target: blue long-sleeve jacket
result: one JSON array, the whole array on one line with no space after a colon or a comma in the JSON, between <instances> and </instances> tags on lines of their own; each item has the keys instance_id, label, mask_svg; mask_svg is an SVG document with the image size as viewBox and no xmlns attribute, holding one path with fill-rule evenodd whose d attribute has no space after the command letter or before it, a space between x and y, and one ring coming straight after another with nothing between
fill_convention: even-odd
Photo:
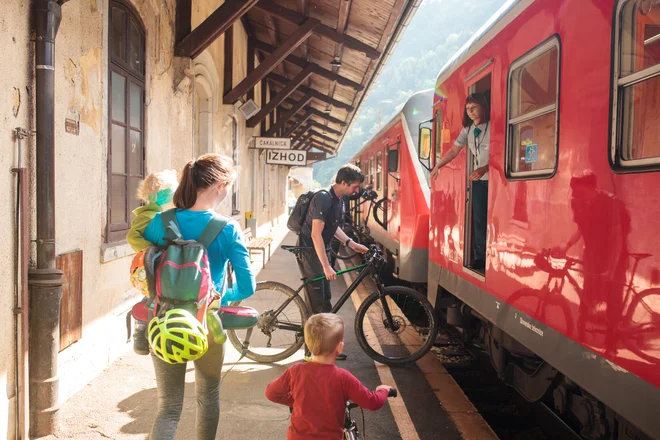
<instances>
[{"instance_id":1,"label":"blue long-sleeve jacket","mask_svg":"<svg viewBox=\"0 0 660 440\"><path fill-rule=\"evenodd\" d=\"M240 226L235 220L231 219L208 249L211 273L216 289L220 292L224 289L227 270L227 261L231 262L234 271L236 275L236 283L233 289L223 292L222 304L247 298L254 293L256 286L256 280L251 268L249 253L246 249ZM176 217L184 239L197 240L211 219L216 214L213 210L201 211L177 210ZM143 234L144 238L155 244L163 244L166 234L159 212L148 225Z\"/></svg>"}]
</instances>

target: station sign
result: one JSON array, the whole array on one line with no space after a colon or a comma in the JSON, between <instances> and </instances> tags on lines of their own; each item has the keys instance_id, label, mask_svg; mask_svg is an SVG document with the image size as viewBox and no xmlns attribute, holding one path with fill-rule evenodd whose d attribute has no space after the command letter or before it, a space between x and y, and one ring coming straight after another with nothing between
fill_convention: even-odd
<instances>
[{"instance_id":1,"label":"station sign","mask_svg":"<svg viewBox=\"0 0 660 440\"><path fill-rule=\"evenodd\" d=\"M255 137L255 148L260 149L274 149L291 150L291 139L289 138L258 137Z\"/></svg>"},{"instance_id":2,"label":"station sign","mask_svg":"<svg viewBox=\"0 0 660 440\"><path fill-rule=\"evenodd\" d=\"M307 151L293 150L284 151L282 150L267 150L266 161L267 164L277 165L300 166L307 166Z\"/></svg>"}]
</instances>

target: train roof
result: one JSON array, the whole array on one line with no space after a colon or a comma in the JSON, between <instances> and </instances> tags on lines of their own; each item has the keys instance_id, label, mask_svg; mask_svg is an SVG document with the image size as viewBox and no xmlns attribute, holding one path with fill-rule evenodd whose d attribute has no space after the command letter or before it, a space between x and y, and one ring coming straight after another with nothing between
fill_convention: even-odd
<instances>
[{"instance_id":1,"label":"train roof","mask_svg":"<svg viewBox=\"0 0 660 440\"><path fill-rule=\"evenodd\" d=\"M533 0L507 0L494 15L490 17L482 27L447 61L438 74L436 82L434 103L435 102L444 98L441 91L440 87L447 79L454 72L467 60L480 50L529 6L535 1Z\"/></svg>"}]
</instances>

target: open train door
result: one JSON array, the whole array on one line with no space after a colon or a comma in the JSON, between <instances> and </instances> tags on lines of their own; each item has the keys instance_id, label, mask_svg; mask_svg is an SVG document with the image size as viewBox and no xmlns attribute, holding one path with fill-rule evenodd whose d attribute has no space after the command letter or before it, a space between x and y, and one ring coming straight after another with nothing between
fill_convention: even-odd
<instances>
[{"instance_id":1,"label":"open train door","mask_svg":"<svg viewBox=\"0 0 660 440\"><path fill-rule=\"evenodd\" d=\"M473 205L475 201L480 204L476 210L482 222L487 223L487 208L488 204L487 183L484 196L483 184L470 180L470 176L476 168L475 156L470 148L466 148L466 198L464 234L464 259L463 264L466 269L485 277L486 249L487 240L486 236L487 227L483 227L480 231L475 230L475 219ZM490 112L491 88L492 76L490 70L482 69L471 76L472 82L468 87L468 95L475 94L480 94L484 97L488 107L486 111ZM473 249L475 242L483 248L483 259L475 257ZM469 136L474 135L470 131Z\"/></svg>"}]
</instances>

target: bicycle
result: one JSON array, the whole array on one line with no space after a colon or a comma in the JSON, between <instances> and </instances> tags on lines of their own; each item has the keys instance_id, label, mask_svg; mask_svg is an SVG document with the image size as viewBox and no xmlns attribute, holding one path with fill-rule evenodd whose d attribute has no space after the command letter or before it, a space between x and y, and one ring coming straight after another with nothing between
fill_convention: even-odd
<instances>
[{"instance_id":1,"label":"bicycle","mask_svg":"<svg viewBox=\"0 0 660 440\"><path fill-rule=\"evenodd\" d=\"M370 235L370 230L367 224L372 212L376 218L374 207L380 206L376 200L379 195L368 186L362 195L362 200L351 209L356 210L365 203L370 203L367 212L365 220L356 225L353 224L352 220L344 221L340 226L347 236L357 243L365 245L369 245L375 243ZM331 253L333 257L343 260L349 260L356 256L357 252L346 246L335 237L331 244Z\"/></svg>"},{"instance_id":2,"label":"bicycle","mask_svg":"<svg viewBox=\"0 0 660 440\"><path fill-rule=\"evenodd\" d=\"M346 405L345 419L344 426L344 440L360 440L360 438L365 438L367 436L361 437L356 423L351 414L351 410L359 407L358 405L350 401L348 401ZM397 389L391 388L388 393L388 397L397 397L398 395ZM361 408L362 414L362 425L364 428L364 413Z\"/></svg>"},{"instance_id":3,"label":"bicycle","mask_svg":"<svg viewBox=\"0 0 660 440\"><path fill-rule=\"evenodd\" d=\"M362 281L369 275L375 281L377 290L366 297L357 311L354 327L358 344L370 358L387 365L401 365L418 360L431 349L438 331L438 324L433 307L424 296L412 289L401 286L384 286L379 273L387 265L382 252L374 245L369 249L362 264L337 272L337 275L360 270L358 276L337 301L330 313L337 313ZM303 278L300 286L295 290L279 282L267 281L258 283L255 294L244 300L230 304L234 306L246 305L260 311L258 323L253 329L242 330L228 329L228 338L234 347L248 358L257 362L270 363L286 359L302 347L304 342L303 331L305 322L311 315L310 302L305 287L314 282L324 280L325 275L310 280ZM295 246L280 246L284 250L291 252L300 260L302 253L314 249ZM305 302L300 294L301 290L305 292Z\"/></svg>"}]
</instances>

